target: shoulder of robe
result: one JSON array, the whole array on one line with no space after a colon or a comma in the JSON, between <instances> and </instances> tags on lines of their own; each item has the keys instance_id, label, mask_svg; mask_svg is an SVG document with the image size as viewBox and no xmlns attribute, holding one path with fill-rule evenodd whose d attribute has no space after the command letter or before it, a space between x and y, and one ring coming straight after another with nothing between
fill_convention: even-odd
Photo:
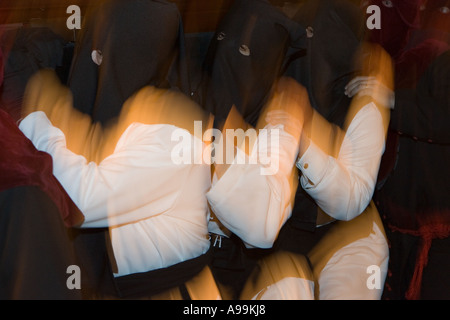
<instances>
[{"instance_id":1,"label":"shoulder of robe","mask_svg":"<svg viewBox=\"0 0 450 320\"><path fill-rule=\"evenodd\" d=\"M123 107L119 120L120 127L128 127L131 123L136 122L147 124L166 124L175 126L190 131L193 135L196 122L201 122L203 131L207 129L210 125L211 120L211 116L196 103L184 94L178 91L167 89L161 89L150 86L146 86L140 90L126 101Z\"/></svg>"}]
</instances>

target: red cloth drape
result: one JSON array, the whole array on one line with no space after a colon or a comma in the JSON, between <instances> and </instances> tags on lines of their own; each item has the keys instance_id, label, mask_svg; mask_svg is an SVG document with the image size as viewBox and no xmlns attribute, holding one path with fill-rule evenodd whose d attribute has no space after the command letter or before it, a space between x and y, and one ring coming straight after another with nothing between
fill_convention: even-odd
<instances>
[{"instance_id":1,"label":"red cloth drape","mask_svg":"<svg viewBox=\"0 0 450 320\"><path fill-rule=\"evenodd\" d=\"M61 213L64 222L66 226L74 226L79 224L83 221L84 217L69 197L52 173L52 159L50 155L46 153L38 151L31 142L20 130L10 115L0 108L0 192L12 188L20 186L38 186L51 197Z\"/></svg>"}]
</instances>

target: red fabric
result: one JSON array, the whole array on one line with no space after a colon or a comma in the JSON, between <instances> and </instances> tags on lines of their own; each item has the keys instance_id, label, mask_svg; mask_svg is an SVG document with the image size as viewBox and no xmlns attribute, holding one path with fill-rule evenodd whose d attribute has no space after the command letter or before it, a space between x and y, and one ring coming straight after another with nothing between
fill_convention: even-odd
<instances>
[{"instance_id":1,"label":"red fabric","mask_svg":"<svg viewBox=\"0 0 450 320\"><path fill-rule=\"evenodd\" d=\"M402 51L408 43L411 31L419 27L420 21L419 10L423 0L392 0L393 7L387 7L383 2L383 0L370 0L364 2L364 6L375 5L379 7L381 12L381 29L374 29L370 31L368 40L379 44L395 59Z\"/></svg>"},{"instance_id":2,"label":"red fabric","mask_svg":"<svg viewBox=\"0 0 450 320\"><path fill-rule=\"evenodd\" d=\"M423 272L428 263L428 257L431 246L434 239L442 239L450 237L450 210L446 208L440 209L420 210L420 212L411 212L391 202L390 201L389 206L391 211L400 216L405 216L416 217L417 224L417 228L402 228L388 223L388 228L393 231L411 235L416 237L420 237L421 241L418 248L414 273L405 296L406 299L411 300L416 300L420 299L420 295L422 283L422 278Z\"/></svg>"},{"instance_id":3,"label":"red fabric","mask_svg":"<svg viewBox=\"0 0 450 320\"><path fill-rule=\"evenodd\" d=\"M46 153L38 151L34 146L30 140L25 137L9 114L0 109L0 181L0 191L20 186L38 186L51 197L61 213L64 222L66 226L72 226L80 224L84 218L82 214L71 200L65 191L52 173L52 159L50 155Z\"/></svg>"},{"instance_id":4,"label":"red fabric","mask_svg":"<svg viewBox=\"0 0 450 320\"><path fill-rule=\"evenodd\" d=\"M442 239L450 237L450 225L448 221L443 221L441 222L436 222L432 224L420 226L418 230L409 230L403 229L393 226L388 226L391 230L416 236L421 238L421 242L418 251L414 273L407 292L405 298L409 300L416 300L420 299L421 288L423 271L428 262L428 256L432 243L433 239ZM443 212L434 215L438 217L450 217L450 212Z\"/></svg>"},{"instance_id":5,"label":"red fabric","mask_svg":"<svg viewBox=\"0 0 450 320\"><path fill-rule=\"evenodd\" d=\"M0 89L3 83L4 71L4 59L1 47L0 50Z\"/></svg>"},{"instance_id":6,"label":"red fabric","mask_svg":"<svg viewBox=\"0 0 450 320\"><path fill-rule=\"evenodd\" d=\"M450 9L450 0L430 0L427 1L423 16L423 20L424 28L431 30L438 30L443 32L450 33L450 12L447 11L447 9Z\"/></svg>"},{"instance_id":7,"label":"red fabric","mask_svg":"<svg viewBox=\"0 0 450 320\"><path fill-rule=\"evenodd\" d=\"M415 88L418 81L433 61L442 54L450 49L450 44L434 39L427 39L415 47L404 52L398 59L396 65L396 88Z\"/></svg>"}]
</instances>

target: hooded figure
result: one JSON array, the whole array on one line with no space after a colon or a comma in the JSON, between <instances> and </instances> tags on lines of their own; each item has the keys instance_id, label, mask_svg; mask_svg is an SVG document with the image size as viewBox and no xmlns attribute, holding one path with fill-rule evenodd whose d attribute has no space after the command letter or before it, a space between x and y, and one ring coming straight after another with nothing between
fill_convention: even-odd
<instances>
[{"instance_id":1,"label":"hooded figure","mask_svg":"<svg viewBox=\"0 0 450 320\"><path fill-rule=\"evenodd\" d=\"M143 87L149 85L161 88L177 88L186 93L190 92L184 58L184 35L182 21L178 10L175 4L162 0L147 1L137 0L132 1L118 0L112 1L103 1L92 9L88 14L78 42L76 46L71 69L68 80L68 85L73 93L74 107L79 110L92 116L93 121L105 124L119 115L124 102L133 94Z\"/></svg>"},{"instance_id":2,"label":"hooded figure","mask_svg":"<svg viewBox=\"0 0 450 320\"><path fill-rule=\"evenodd\" d=\"M391 245L390 277L385 292L385 297L393 299L448 299L449 278L446 272L449 268L450 202L448 196L448 180L445 171L450 160L448 120L450 115L450 51L442 52L433 47L429 51L435 53L430 55L427 67L418 79L416 88L396 90L396 105L391 117L391 132L396 137L398 145L393 167L385 182L376 194L377 203L386 225ZM427 47L422 45L421 52Z\"/></svg>"},{"instance_id":3,"label":"hooded figure","mask_svg":"<svg viewBox=\"0 0 450 320\"><path fill-rule=\"evenodd\" d=\"M358 7L347 1L325 0L321 1L308 1L300 7L293 19L306 26L311 27L314 31L314 36L308 40L307 52L292 62L285 73L294 78L307 89L311 105L321 116L334 125L342 129L352 100L344 94L346 85L358 72L355 61L356 56L364 35L364 25ZM293 212L293 218L287 223L305 230L313 231L316 227L317 206L300 187L296 196L296 202ZM310 217L304 213L309 211ZM295 213L302 212L301 216Z\"/></svg>"},{"instance_id":4,"label":"hooded figure","mask_svg":"<svg viewBox=\"0 0 450 320\"><path fill-rule=\"evenodd\" d=\"M230 123L230 128L246 130L249 126L256 127L267 103L273 96L277 82L284 72L286 54L302 51L306 40L306 29L293 21L279 8L264 0L237 0L231 7L220 23L210 43L202 68L202 78L196 91L196 98L200 105L214 116L216 128L225 129ZM246 255L242 234L231 228L227 231L236 232L229 238L224 236L224 242L215 254L211 265L216 281L222 285L231 286L229 294L232 299L238 299L247 276L254 266L254 260ZM220 213L227 211L219 208L213 208L214 196L222 200L228 198L219 188L208 193L211 210L216 216L208 223L211 234L223 232ZM234 217L239 216L239 210L234 210L239 201L232 194L230 201L223 201L232 207ZM244 220L248 221L249 215L237 218L237 224L242 226L241 231L246 230ZM275 187L280 185L278 181L273 183L275 198L273 203L282 202L278 196L279 190ZM255 183L259 179L248 179L243 176L238 179ZM216 162L214 180L218 180L218 167ZM260 200L254 199L247 203L251 206ZM263 209L253 211L259 213L267 211ZM276 228L276 224L269 224L271 229ZM236 188L225 188L230 191ZM258 194L265 196L264 192Z\"/></svg>"},{"instance_id":5,"label":"hooded figure","mask_svg":"<svg viewBox=\"0 0 450 320\"><path fill-rule=\"evenodd\" d=\"M274 182L278 177L281 182L285 177L275 175L264 178L251 173L255 166L240 166L238 161L231 163L223 175L218 176L207 196L212 210L220 222L233 233L217 250L217 270L224 271L223 282L239 293L239 277L248 279L240 297L247 298L311 298L311 280L302 274L284 273L282 279L274 276L277 272L269 266L269 273L259 263L281 252L288 252L305 258L327 232L338 236L338 241L329 241L334 247L321 246L324 252L314 257L314 270L330 280L320 283L321 297L378 297L380 290L369 292L365 283L358 282L360 275L352 279L344 279L347 274L367 274L360 266L366 263L380 265L384 271L387 257L387 246L377 212L370 203L384 143L385 119L383 113L370 98L357 100L354 109L345 93L345 87L358 71L353 57L360 49L363 25L359 8L348 1L317 1L313 0L300 7L294 19L300 31L313 31L313 35L303 45L293 46L292 50L285 50L282 67L277 72L294 74L295 81L274 75L269 90L276 81L277 90L264 92L264 96L275 97L274 101L289 110L279 119L270 110L263 119L275 125L282 123L284 128L296 128L301 132L302 141L312 118L322 120L313 128L324 133L324 144L335 145L343 152L337 157L327 149L321 150L317 141L313 141L302 151L302 143L295 139L280 139L280 150L289 151L285 153L280 152L280 172L297 172L290 160L290 152L294 153L294 162L303 174L297 180L303 189L288 187L284 184ZM224 42L223 47L237 51L245 57L236 60L229 69L245 78L244 68L237 68L246 57L252 59L252 46L238 46L230 39L230 47ZM386 66L386 79L390 77L390 65L383 65L391 59L380 49L377 61L366 70L361 62L362 75L371 75L382 66ZM343 221L344 225L318 222L319 204L324 211ZM278 202L271 197L273 189L279 198L297 192L294 207L289 205L278 206ZM243 83L250 87L263 79L252 76L265 73L255 67ZM236 108L251 125L252 119L248 111L255 112L259 118L262 114L259 108L246 109L236 104ZM327 257L337 252L339 263L331 262L323 274L320 267L326 265ZM275 41L267 41L267 32L262 35L257 33L264 41L266 52L272 52ZM348 119L349 110L360 109L364 111ZM348 246L358 248L351 252L338 250ZM225 41L227 35L218 33L217 41ZM220 71L220 62L226 66L220 55L216 55ZM237 84L227 78L225 85L231 86ZM306 288L295 292L288 287ZM262 97L256 89L253 96ZM225 126L235 113L231 112ZM298 132L292 131L292 137L297 137ZM297 111L302 114L296 122ZM299 278L307 281L299 285ZM339 144L333 142L343 137ZM377 52L369 57L377 58ZM254 273L245 278L252 269ZM276 97L285 97L280 102ZM366 243L360 246L359 240ZM241 11L246 12L244 4Z\"/></svg>"},{"instance_id":6,"label":"hooded figure","mask_svg":"<svg viewBox=\"0 0 450 320\"><path fill-rule=\"evenodd\" d=\"M280 10L265 0L252 0L248 1L238 0L232 6L229 11L219 25L216 32L211 41L203 66L203 78L199 86L198 95L199 103L208 111L214 115L217 124L224 122L233 106L237 109L247 123L255 127L263 107L273 92L273 86L277 78L282 74L285 56L290 46L301 50L306 38L305 29L298 24L292 21Z\"/></svg>"},{"instance_id":7,"label":"hooded figure","mask_svg":"<svg viewBox=\"0 0 450 320\"><path fill-rule=\"evenodd\" d=\"M423 6L423 17L422 19L423 23L423 27L428 30L435 32L450 41L450 0L435 0L433 1L424 1L426 2Z\"/></svg>"},{"instance_id":8,"label":"hooded figure","mask_svg":"<svg viewBox=\"0 0 450 320\"><path fill-rule=\"evenodd\" d=\"M313 36L309 39L305 54L292 61L286 72L306 88L314 112L310 124L310 145L306 151L300 151L297 163L300 183L296 193L292 215L281 230L273 248L305 255L309 258L313 270L316 288L316 299L377 299L381 297L382 290L367 290L366 284L354 279L368 271L360 265L378 265L384 277L387 268L388 248L379 214L371 200L375 186L377 172L384 148L385 134L389 117L386 105L371 94L359 96L352 99L346 95L347 85L359 75L379 77L385 85L392 89L392 69L390 57L377 46L363 46L365 31L364 15L353 1L341 0L311 0L304 3L292 19L313 30ZM322 164L320 158L322 153L326 154ZM333 172L337 167L339 172L340 178ZM353 274L355 278L349 279L347 274Z\"/></svg>"},{"instance_id":9,"label":"hooded figure","mask_svg":"<svg viewBox=\"0 0 450 320\"><path fill-rule=\"evenodd\" d=\"M189 84L184 57L184 33L180 14L175 4L162 0L112 0L97 2L87 14L76 45L67 83L72 95L74 108L91 117L93 126L103 128L114 127L123 109L124 103L140 90L147 86L153 86L157 88L179 90L183 93L189 93ZM74 242L84 274L82 288L85 298L97 298L97 294L104 295L116 294L114 286L111 282L111 273L117 271L108 228L88 228L79 230L74 236Z\"/></svg>"},{"instance_id":10,"label":"hooded figure","mask_svg":"<svg viewBox=\"0 0 450 320\"><path fill-rule=\"evenodd\" d=\"M422 3L420 7L420 28L414 31L408 48L411 48L430 38L433 38L443 42L450 43L450 0L436 0L430 1L426 0L422 0Z\"/></svg>"}]
</instances>

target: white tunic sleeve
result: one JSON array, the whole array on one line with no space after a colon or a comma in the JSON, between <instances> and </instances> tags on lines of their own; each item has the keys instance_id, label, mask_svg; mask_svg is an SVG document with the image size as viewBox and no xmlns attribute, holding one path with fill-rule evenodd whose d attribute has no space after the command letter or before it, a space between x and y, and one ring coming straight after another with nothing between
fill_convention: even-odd
<instances>
[{"instance_id":1,"label":"white tunic sleeve","mask_svg":"<svg viewBox=\"0 0 450 320\"><path fill-rule=\"evenodd\" d=\"M338 157L334 158L326 154L312 142L306 151L297 162L297 166L303 174L300 180L302 187L316 202L321 209L335 219L347 221L352 219L362 213L372 199L382 154L384 153L385 139L383 121L380 112L374 104L370 103L362 108L356 115L348 127Z\"/></svg>"},{"instance_id":2,"label":"white tunic sleeve","mask_svg":"<svg viewBox=\"0 0 450 320\"><path fill-rule=\"evenodd\" d=\"M98 227L115 226L145 219L168 211L174 204L181 190L176 181L185 181L191 166L187 164L175 164L171 157L170 148L174 147L170 137L175 127L166 125L155 125L131 124L121 137L113 154L107 157L99 164L92 162L88 163L85 157L75 154L67 148L64 133L59 129L54 127L43 112L34 112L27 116L20 124L20 129L31 140L38 150L49 153L53 159L53 172L74 202L84 214L86 219L82 227Z\"/></svg>"}]
</instances>

